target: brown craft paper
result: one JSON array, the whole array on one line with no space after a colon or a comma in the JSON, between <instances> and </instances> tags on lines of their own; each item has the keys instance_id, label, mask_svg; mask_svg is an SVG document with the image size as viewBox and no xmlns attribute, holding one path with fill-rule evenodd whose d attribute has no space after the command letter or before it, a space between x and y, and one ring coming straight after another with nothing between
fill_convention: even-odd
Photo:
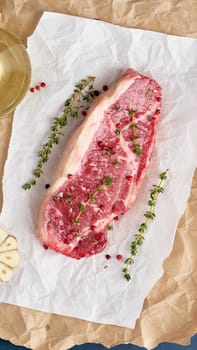
<instances>
[{"instance_id":1,"label":"brown craft paper","mask_svg":"<svg viewBox=\"0 0 197 350\"><path fill-rule=\"evenodd\" d=\"M180 221L175 240L173 250L169 257L164 264L164 275L153 288L145 301L142 313L134 330L116 326L102 325L81 320L59 316L1 303L0 308L0 337L7 339L16 344L26 346L36 350L64 350L76 344L88 342L101 343L109 347L122 343L131 343L151 349L159 343L165 341L175 342L183 344L189 343L191 337L197 330L197 256L196 252L197 240L197 218L196 214L197 206L197 170L193 179L190 198L185 213ZM0 26L12 32L25 43L27 37L32 33L43 11L51 11L104 20L116 24L129 27L146 29L184 36L197 37L197 0L148 0L69 0L0 0ZM0 120L0 177L2 177L12 125L12 115L6 119ZM0 199L2 204L2 196L0 192Z\"/></svg>"}]
</instances>

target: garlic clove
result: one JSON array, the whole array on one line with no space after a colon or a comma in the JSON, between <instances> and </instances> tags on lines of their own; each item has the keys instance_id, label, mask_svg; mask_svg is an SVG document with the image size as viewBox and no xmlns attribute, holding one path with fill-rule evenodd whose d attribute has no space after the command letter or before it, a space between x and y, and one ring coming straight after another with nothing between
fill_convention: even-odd
<instances>
[{"instance_id":1,"label":"garlic clove","mask_svg":"<svg viewBox=\"0 0 197 350\"><path fill-rule=\"evenodd\" d=\"M16 250L18 247L16 238L13 236L9 235L3 242L2 245L0 242L0 252L2 252L12 250Z\"/></svg>"},{"instance_id":2,"label":"garlic clove","mask_svg":"<svg viewBox=\"0 0 197 350\"><path fill-rule=\"evenodd\" d=\"M18 246L16 238L5 231L4 229L0 228L0 282L5 282L7 281L13 276L14 270L19 264L20 261L20 257L18 251Z\"/></svg>"},{"instance_id":3,"label":"garlic clove","mask_svg":"<svg viewBox=\"0 0 197 350\"><path fill-rule=\"evenodd\" d=\"M6 252L1 252L0 255L0 263L3 263L7 265L8 266L13 268L18 266L19 264L20 259L19 254L17 250L14 250Z\"/></svg>"},{"instance_id":4,"label":"garlic clove","mask_svg":"<svg viewBox=\"0 0 197 350\"><path fill-rule=\"evenodd\" d=\"M0 281L5 282L9 280L10 280L10 279L13 275L13 269L5 265L0 262Z\"/></svg>"}]
</instances>

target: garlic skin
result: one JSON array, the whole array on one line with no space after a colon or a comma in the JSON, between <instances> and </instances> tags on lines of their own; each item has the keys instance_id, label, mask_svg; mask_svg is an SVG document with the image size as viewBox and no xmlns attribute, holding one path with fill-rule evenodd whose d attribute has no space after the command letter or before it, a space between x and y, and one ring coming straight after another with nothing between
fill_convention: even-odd
<instances>
[{"instance_id":1,"label":"garlic skin","mask_svg":"<svg viewBox=\"0 0 197 350\"><path fill-rule=\"evenodd\" d=\"M0 228L0 283L9 281L12 276L13 276L14 270L19 264L20 260L19 252L18 251L18 246L16 238L8 233L2 228Z\"/></svg>"}]
</instances>

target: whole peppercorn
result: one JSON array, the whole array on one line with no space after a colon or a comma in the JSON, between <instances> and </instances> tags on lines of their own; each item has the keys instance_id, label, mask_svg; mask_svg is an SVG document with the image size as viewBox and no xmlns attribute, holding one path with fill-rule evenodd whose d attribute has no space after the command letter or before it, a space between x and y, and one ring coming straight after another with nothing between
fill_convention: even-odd
<instances>
[{"instance_id":1,"label":"whole peppercorn","mask_svg":"<svg viewBox=\"0 0 197 350\"><path fill-rule=\"evenodd\" d=\"M103 87L103 91L107 91L109 89L107 85L104 85Z\"/></svg>"},{"instance_id":2,"label":"whole peppercorn","mask_svg":"<svg viewBox=\"0 0 197 350\"><path fill-rule=\"evenodd\" d=\"M116 257L117 260L122 260L122 258L123 258L121 254L118 254Z\"/></svg>"},{"instance_id":3,"label":"whole peppercorn","mask_svg":"<svg viewBox=\"0 0 197 350\"><path fill-rule=\"evenodd\" d=\"M134 178L130 175L127 175L126 178L129 182L130 181Z\"/></svg>"},{"instance_id":4,"label":"whole peppercorn","mask_svg":"<svg viewBox=\"0 0 197 350\"><path fill-rule=\"evenodd\" d=\"M95 90L93 91L94 95L95 96L99 96L100 94L101 93L97 90Z\"/></svg>"},{"instance_id":5,"label":"whole peppercorn","mask_svg":"<svg viewBox=\"0 0 197 350\"><path fill-rule=\"evenodd\" d=\"M87 112L84 110L82 110L81 113L84 117L85 116L87 115Z\"/></svg>"},{"instance_id":6,"label":"whole peppercorn","mask_svg":"<svg viewBox=\"0 0 197 350\"><path fill-rule=\"evenodd\" d=\"M107 260L111 259L111 255L107 254L105 255L107 256L105 256Z\"/></svg>"}]
</instances>

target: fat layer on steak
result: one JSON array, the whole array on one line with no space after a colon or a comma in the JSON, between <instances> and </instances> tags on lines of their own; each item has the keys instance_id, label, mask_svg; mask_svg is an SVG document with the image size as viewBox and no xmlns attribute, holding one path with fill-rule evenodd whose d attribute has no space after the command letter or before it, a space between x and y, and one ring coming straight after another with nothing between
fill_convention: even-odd
<instances>
[{"instance_id":1,"label":"fat layer on steak","mask_svg":"<svg viewBox=\"0 0 197 350\"><path fill-rule=\"evenodd\" d=\"M161 89L156 81L148 77L143 76L131 69L127 69L116 83L107 91L103 93L95 99L89 109L87 117L69 140L57 169L53 182L47 192L40 209L38 222L37 235L44 245L67 256L78 259L96 254L102 251L107 246L107 230L111 220L117 219L129 209L135 200L139 188L149 163L154 143L156 125L160 114L161 102ZM139 144L137 153L135 144ZM103 185L107 181L108 185Z\"/></svg>"}]
</instances>

